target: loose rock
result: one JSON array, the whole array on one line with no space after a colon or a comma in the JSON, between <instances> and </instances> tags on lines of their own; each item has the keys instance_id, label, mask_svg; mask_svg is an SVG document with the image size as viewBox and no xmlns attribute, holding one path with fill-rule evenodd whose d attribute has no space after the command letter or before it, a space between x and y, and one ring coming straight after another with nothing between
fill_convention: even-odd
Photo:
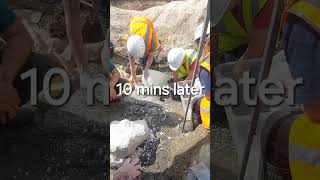
<instances>
[{"instance_id":1,"label":"loose rock","mask_svg":"<svg viewBox=\"0 0 320 180\"><path fill-rule=\"evenodd\" d=\"M143 120L135 121L130 121L126 119L125 120L119 121L113 121L110 125L110 164L112 165L116 165L120 163L121 163L122 159L123 159L128 156L135 152L136 148L146 140L148 139L149 135L149 129L147 125L147 122Z\"/></svg>"}]
</instances>

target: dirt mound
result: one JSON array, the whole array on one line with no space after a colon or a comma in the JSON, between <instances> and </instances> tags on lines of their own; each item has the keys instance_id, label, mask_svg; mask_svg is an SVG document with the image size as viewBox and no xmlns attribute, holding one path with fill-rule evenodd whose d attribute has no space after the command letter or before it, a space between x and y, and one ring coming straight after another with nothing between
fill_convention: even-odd
<instances>
[{"instance_id":1,"label":"dirt mound","mask_svg":"<svg viewBox=\"0 0 320 180\"><path fill-rule=\"evenodd\" d=\"M139 16L143 16L148 18L153 21L159 38L164 47L164 49L160 54L158 61L159 61L165 58L169 50L174 47L190 48L193 44L193 39L195 30L200 23L204 20L206 10L207 0L188 0L184 1L174 1L162 6L156 6L143 11L126 10L114 7L111 7L111 37L112 41L116 44L116 51L125 56L127 55L126 50L126 44L124 38L127 33L129 29L130 20L135 17Z\"/></svg>"}]
</instances>

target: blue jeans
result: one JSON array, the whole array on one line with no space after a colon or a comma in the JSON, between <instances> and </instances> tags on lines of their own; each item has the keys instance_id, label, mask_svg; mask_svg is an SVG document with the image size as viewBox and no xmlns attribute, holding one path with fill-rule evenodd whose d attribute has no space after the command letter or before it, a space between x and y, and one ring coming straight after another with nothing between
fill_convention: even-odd
<instances>
[{"instance_id":1,"label":"blue jeans","mask_svg":"<svg viewBox=\"0 0 320 180\"><path fill-rule=\"evenodd\" d=\"M203 94L207 94L211 93L211 88L210 90L211 85L210 76L210 72L203 68L200 68L199 76L199 80L200 80L202 86L204 86L203 93Z\"/></svg>"},{"instance_id":2,"label":"blue jeans","mask_svg":"<svg viewBox=\"0 0 320 180\"><path fill-rule=\"evenodd\" d=\"M303 26L298 24L286 24L286 27L284 35L285 46L285 50L288 64L293 77L294 78L303 78L303 85L296 86L295 102L298 104L306 104L320 102L320 43L319 36L309 30Z\"/></svg>"}]
</instances>

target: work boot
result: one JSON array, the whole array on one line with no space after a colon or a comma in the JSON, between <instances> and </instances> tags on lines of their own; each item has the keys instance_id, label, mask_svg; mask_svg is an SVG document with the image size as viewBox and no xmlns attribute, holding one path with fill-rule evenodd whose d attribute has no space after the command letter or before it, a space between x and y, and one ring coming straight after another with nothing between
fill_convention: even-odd
<instances>
[{"instance_id":1,"label":"work boot","mask_svg":"<svg viewBox=\"0 0 320 180\"><path fill-rule=\"evenodd\" d=\"M17 113L15 118L8 120L6 124L5 125L6 127L15 128L19 128L32 124L35 116L35 112L34 111L30 109L22 108Z\"/></svg>"}]
</instances>

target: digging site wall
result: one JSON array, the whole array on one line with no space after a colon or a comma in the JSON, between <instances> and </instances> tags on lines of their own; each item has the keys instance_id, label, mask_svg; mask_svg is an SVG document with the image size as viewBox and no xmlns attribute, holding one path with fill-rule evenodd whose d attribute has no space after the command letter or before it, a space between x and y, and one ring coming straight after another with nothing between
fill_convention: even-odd
<instances>
[{"instance_id":1,"label":"digging site wall","mask_svg":"<svg viewBox=\"0 0 320 180\"><path fill-rule=\"evenodd\" d=\"M126 47L126 43L124 39L125 35L128 33L129 29L130 20L135 17L139 16L143 16L153 21L157 32L158 37L161 42L163 46L163 51L161 51L159 56L158 61L165 59L169 50L175 47L187 48L191 48L193 44L194 33L198 25L204 21L205 14L207 6L208 0L186 0L184 1L173 1L164 5L156 6L150 8L142 11L130 10L122 9L115 7L111 6L111 40L115 43L116 47L115 51L122 55L127 56Z\"/></svg>"}]
</instances>

